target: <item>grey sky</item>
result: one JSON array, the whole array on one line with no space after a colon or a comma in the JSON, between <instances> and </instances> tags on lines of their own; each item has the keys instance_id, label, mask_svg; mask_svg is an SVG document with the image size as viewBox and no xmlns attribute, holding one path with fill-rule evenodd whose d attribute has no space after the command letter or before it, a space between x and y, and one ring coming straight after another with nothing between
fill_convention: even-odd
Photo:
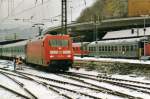
<instances>
[{"instance_id":1,"label":"grey sky","mask_svg":"<svg viewBox=\"0 0 150 99\"><path fill-rule=\"evenodd\" d=\"M58 22L54 22L51 20L56 19L60 20L60 18L61 17L54 17L61 14L61 0L43 0L44 2L42 6L42 0L37 0L37 3L36 0L0 0L0 13L1 11L0 18L0 22L3 21L0 24L1 28L7 28L4 26L7 24L9 25L13 23L15 24L11 27L11 26L6 27L8 28L12 28L18 25L19 23L19 26L23 24L27 24L42 23L46 23L50 26L52 26L60 24L60 21ZM86 2L86 6L84 0L68 0L68 21L72 20L71 19L71 5L72 7L72 19L74 20L79 16L81 11L86 7L91 5L95 0L85 0ZM12 19L33 19L31 20L18 20L18 22L17 22ZM9 8L8 6L9 4Z\"/></svg>"},{"instance_id":2,"label":"grey sky","mask_svg":"<svg viewBox=\"0 0 150 99\"><path fill-rule=\"evenodd\" d=\"M8 35L12 36L11 39L16 32L18 36L18 38L29 38L38 34L37 31L37 27L33 28L35 29L32 28L33 24L38 23L43 23L45 24L43 28L46 28L60 25L61 19L60 14L61 16L61 0L43 0L44 1L42 5L42 0L33 0L0 0L0 34L1 32L0 39L3 40L7 37L6 36ZM84 0L67 0L68 2L68 22L70 22L71 20L71 5L72 7L72 21L74 21L75 21L82 11L84 9L87 7L92 5L96 0L85 0L86 2L86 6ZM57 21L52 21L54 20L59 20ZM13 20L16 19L18 20ZM10 38L8 37L6 38ZM55 17L56 16L58 17Z\"/></svg>"}]
</instances>

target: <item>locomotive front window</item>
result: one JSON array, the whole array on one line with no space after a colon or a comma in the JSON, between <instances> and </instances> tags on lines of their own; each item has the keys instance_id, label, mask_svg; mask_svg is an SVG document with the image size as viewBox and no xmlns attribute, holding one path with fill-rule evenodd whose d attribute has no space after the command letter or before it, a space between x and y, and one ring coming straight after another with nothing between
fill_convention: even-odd
<instances>
[{"instance_id":1,"label":"locomotive front window","mask_svg":"<svg viewBox=\"0 0 150 99\"><path fill-rule=\"evenodd\" d=\"M67 40L62 40L58 39L60 40L56 39L51 40L49 41L49 45L55 47L64 46L62 47L66 46L65 47L69 45L69 41Z\"/></svg>"}]
</instances>

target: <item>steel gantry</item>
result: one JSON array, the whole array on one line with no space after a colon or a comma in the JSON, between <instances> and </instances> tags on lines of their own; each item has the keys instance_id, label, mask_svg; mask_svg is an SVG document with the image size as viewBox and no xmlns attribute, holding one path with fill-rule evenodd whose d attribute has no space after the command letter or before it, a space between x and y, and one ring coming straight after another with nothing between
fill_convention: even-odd
<instances>
[{"instance_id":1,"label":"steel gantry","mask_svg":"<svg viewBox=\"0 0 150 99\"><path fill-rule=\"evenodd\" d=\"M62 10L61 17L61 22L62 34L67 34L67 0L62 0L62 8L61 12Z\"/></svg>"}]
</instances>

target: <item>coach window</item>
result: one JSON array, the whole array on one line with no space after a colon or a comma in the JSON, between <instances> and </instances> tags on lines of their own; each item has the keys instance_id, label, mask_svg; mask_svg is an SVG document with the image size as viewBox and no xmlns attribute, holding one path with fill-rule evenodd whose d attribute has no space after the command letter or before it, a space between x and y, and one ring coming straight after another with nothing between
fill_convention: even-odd
<instances>
[{"instance_id":1,"label":"coach window","mask_svg":"<svg viewBox=\"0 0 150 99\"><path fill-rule=\"evenodd\" d=\"M133 45L131 45L131 51L133 51Z\"/></svg>"},{"instance_id":2,"label":"coach window","mask_svg":"<svg viewBox=\"0 0 150 99\"><path fill-rule=\"evenodd\" d=\"M108 51L112 50L111 49L110 45L109 47L108 45Z\"/></svg>"},{"instance_id":3,"label":"coach window","mask_svg":"<svg viewBox=\"0 0 150 99\"><path fill-rule=\"evenodd\" d=\"M90 51L92 51L92 47L90 47Z\"/></svg>"},{"instance_id":4,"label":"coach window","mask_svg":"<svg viewBox=\"0 0 150 99\"><path fill-rule=\"evenodd\" d=\"M93 47L91 47L91 51L93 52Z\"/></svg>"},{"instance_id":5,"label":"coach window","mask_svg":"<svg viewBox=\"0 0 150 99\"><path fill-rule=\"evenodd\" d=\"M117 46L114 46L115 50L113 51L117 51Z\"/></svg>"},{"instance_id":6,"label":"coach window","mask_svg":"<svg viewBox=\"0 0 150 99\"><path fill-rule=\"evenodd\" d=\"M126 51L129 51L129 46L126 46Z\"/></svg>"},{"instance_id":7,"label":"coach window","mask_svg":"<svg viewBox=\"0 0 150 99\"><path fill-rule=\"evenodd\" d=\"M89 48L89 51L91 51L89 46L88 50Z\"/></svg>"},{"instance_id":8,"label":"coach window","mask_svg":"<svg viewBox=\"0 0 150 99\"><path fill-rule=\"evenodd\" d=\"M111 48L110 47L110 46L107 47L108 49L109 52Z\"/></svg>"},{"instance_id":9,"label":"coach window","mask_svg":"<svg viewBox=\"0 0 150 99\"><path fill-rule=\"evenodd\" d=\"M101 51L101 46L99 46L99 51Z\"/></svg>"},{"instance_id":10,"label":"coach window","mask_svg":"<svg viewBox=\"0 0 150 99\"><path fill-rule=\"evenodd\" d=\"M125 51L125 46L122 46L122 51Z\"/></svg>"}]
</instances>

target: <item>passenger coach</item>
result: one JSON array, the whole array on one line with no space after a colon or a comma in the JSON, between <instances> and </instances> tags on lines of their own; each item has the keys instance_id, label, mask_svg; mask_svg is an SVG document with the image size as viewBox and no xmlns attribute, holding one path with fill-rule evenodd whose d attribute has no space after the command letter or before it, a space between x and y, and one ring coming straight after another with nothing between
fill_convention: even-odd
<instances>
[{"instance_id":1,"label":"passenger coach","mask_svg":"<svg viewBox=\"0 0 150 99\"><path fill-rule=\"evenodd\" d=\"M132 58L140 59L144 54L144 39L142 38L129 38L131 39L127 38L129 39L124 39L108 40L97 41L90 43L87 47L89 48L87 48L89 52L89 56L100 57L105 57L120 58L130 58L134 59ZM147 46L149 45L148 43ZM148 54L148 49L147 52Z\"/></svg>"}]
</instances>

